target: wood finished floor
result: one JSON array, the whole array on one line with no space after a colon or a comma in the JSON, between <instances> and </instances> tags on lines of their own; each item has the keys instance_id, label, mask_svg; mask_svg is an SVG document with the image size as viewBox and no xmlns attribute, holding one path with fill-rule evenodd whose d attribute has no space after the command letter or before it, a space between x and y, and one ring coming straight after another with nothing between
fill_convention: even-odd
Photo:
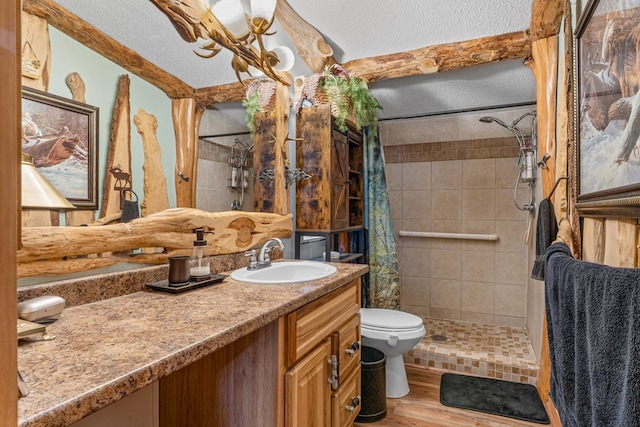
<instances>
[{"instance_id":1,"label":"wood finished floor","mask_svg":"<svg viewBox=\"0 0 640 427\"><path fill-rule=\"evenodd\" d=\"M382 420L375 423L354 423L356 427L379 426L400 427L404 426L427 427L540 427L545 425L533 423L471 411L448 407L441 404L439 400L440 380L442 373L434 371L411 366L407 366L407 373L411 391L407 396L399 399L387 399L387 416ZM550 415L551 423L546 425L551 427L562 427L553 408L547 407L547 411Z\"/></svg>"}]
</instances>

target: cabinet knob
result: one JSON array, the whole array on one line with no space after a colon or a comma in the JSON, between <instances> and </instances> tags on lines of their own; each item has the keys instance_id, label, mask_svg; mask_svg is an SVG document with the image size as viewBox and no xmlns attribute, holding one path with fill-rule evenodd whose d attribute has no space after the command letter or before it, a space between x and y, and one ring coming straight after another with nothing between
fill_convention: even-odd
<instances>
[{"instance_id":1,"label":"cabinet knob","mask_svg":"<svg viewBox=\"0 0 640 427\"><path fill-rule=\"evenodd\" d=\"M354 357L356 353L360 348L360 343L356 341L357 342L353 342L350 347L345 350L346 354L351 357Z\"/></svg>"},{"instance_id":2,"label":"cabinet knob","mask_svg":"<svg viewBox=\"0 0 640 427\"><path fill-rule=\"evenodd\" d=\"M356 408L360 405L360 396L356 396L352 398L351 405L348 405L344 408L351 413L355 412Z\"/></svg>"}]
</instances>

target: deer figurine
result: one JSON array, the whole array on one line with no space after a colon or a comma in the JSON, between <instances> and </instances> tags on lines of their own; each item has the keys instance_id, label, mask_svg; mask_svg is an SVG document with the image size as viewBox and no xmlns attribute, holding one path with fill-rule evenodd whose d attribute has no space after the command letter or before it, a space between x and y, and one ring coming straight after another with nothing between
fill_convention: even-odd
<instances>
[{"instance_id":1,"label":"deer figurine","mask_svg":"<svg viewBox=\"0 0 640 427\"><path fill-rule=\"evenodd\" d=\"M118 166L113 166L108 169L116 180L114 187L115 190L127 189L131 188L130 174L122 171L120 165L116 165Z\"/></svg>"}]
</instances>

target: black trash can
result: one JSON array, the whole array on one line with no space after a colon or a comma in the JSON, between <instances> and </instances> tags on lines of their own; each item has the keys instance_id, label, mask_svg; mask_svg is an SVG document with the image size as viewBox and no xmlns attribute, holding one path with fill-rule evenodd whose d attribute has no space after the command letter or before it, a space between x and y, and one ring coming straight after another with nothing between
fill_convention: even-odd
<instances>
[{"instance_id":1,"label":"black trash can","mask_svg":"<svg viewBox=\"0 0 640 427\"><path fill-rule=\"evenodd\" d=\"M386 405L386 358L383 352L371 347L363 346L361 350L361 409L355 420L356 422L365 423L375 422L381 420L386 417L387 412Z\"/></svg>"}]
</instances>

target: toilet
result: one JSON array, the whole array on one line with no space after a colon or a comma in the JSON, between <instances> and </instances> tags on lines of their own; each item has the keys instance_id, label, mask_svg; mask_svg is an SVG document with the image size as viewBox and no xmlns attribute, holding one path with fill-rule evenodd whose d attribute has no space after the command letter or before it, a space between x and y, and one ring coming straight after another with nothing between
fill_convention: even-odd
<instances>
[{"instance_id":1,"label":"toilet","mask_svg":"<svg viewBox=\"0 0 640 427\"><path fill-rule=\"evenodd\" d=\"M386 398L400 398L410 393L404 364L403 355L417 345L426 333L422 319L412 314L396 310L372 308L360 308L362 345L374 348L383 352L386 358Z\"/></svg>"}]
</instances>

